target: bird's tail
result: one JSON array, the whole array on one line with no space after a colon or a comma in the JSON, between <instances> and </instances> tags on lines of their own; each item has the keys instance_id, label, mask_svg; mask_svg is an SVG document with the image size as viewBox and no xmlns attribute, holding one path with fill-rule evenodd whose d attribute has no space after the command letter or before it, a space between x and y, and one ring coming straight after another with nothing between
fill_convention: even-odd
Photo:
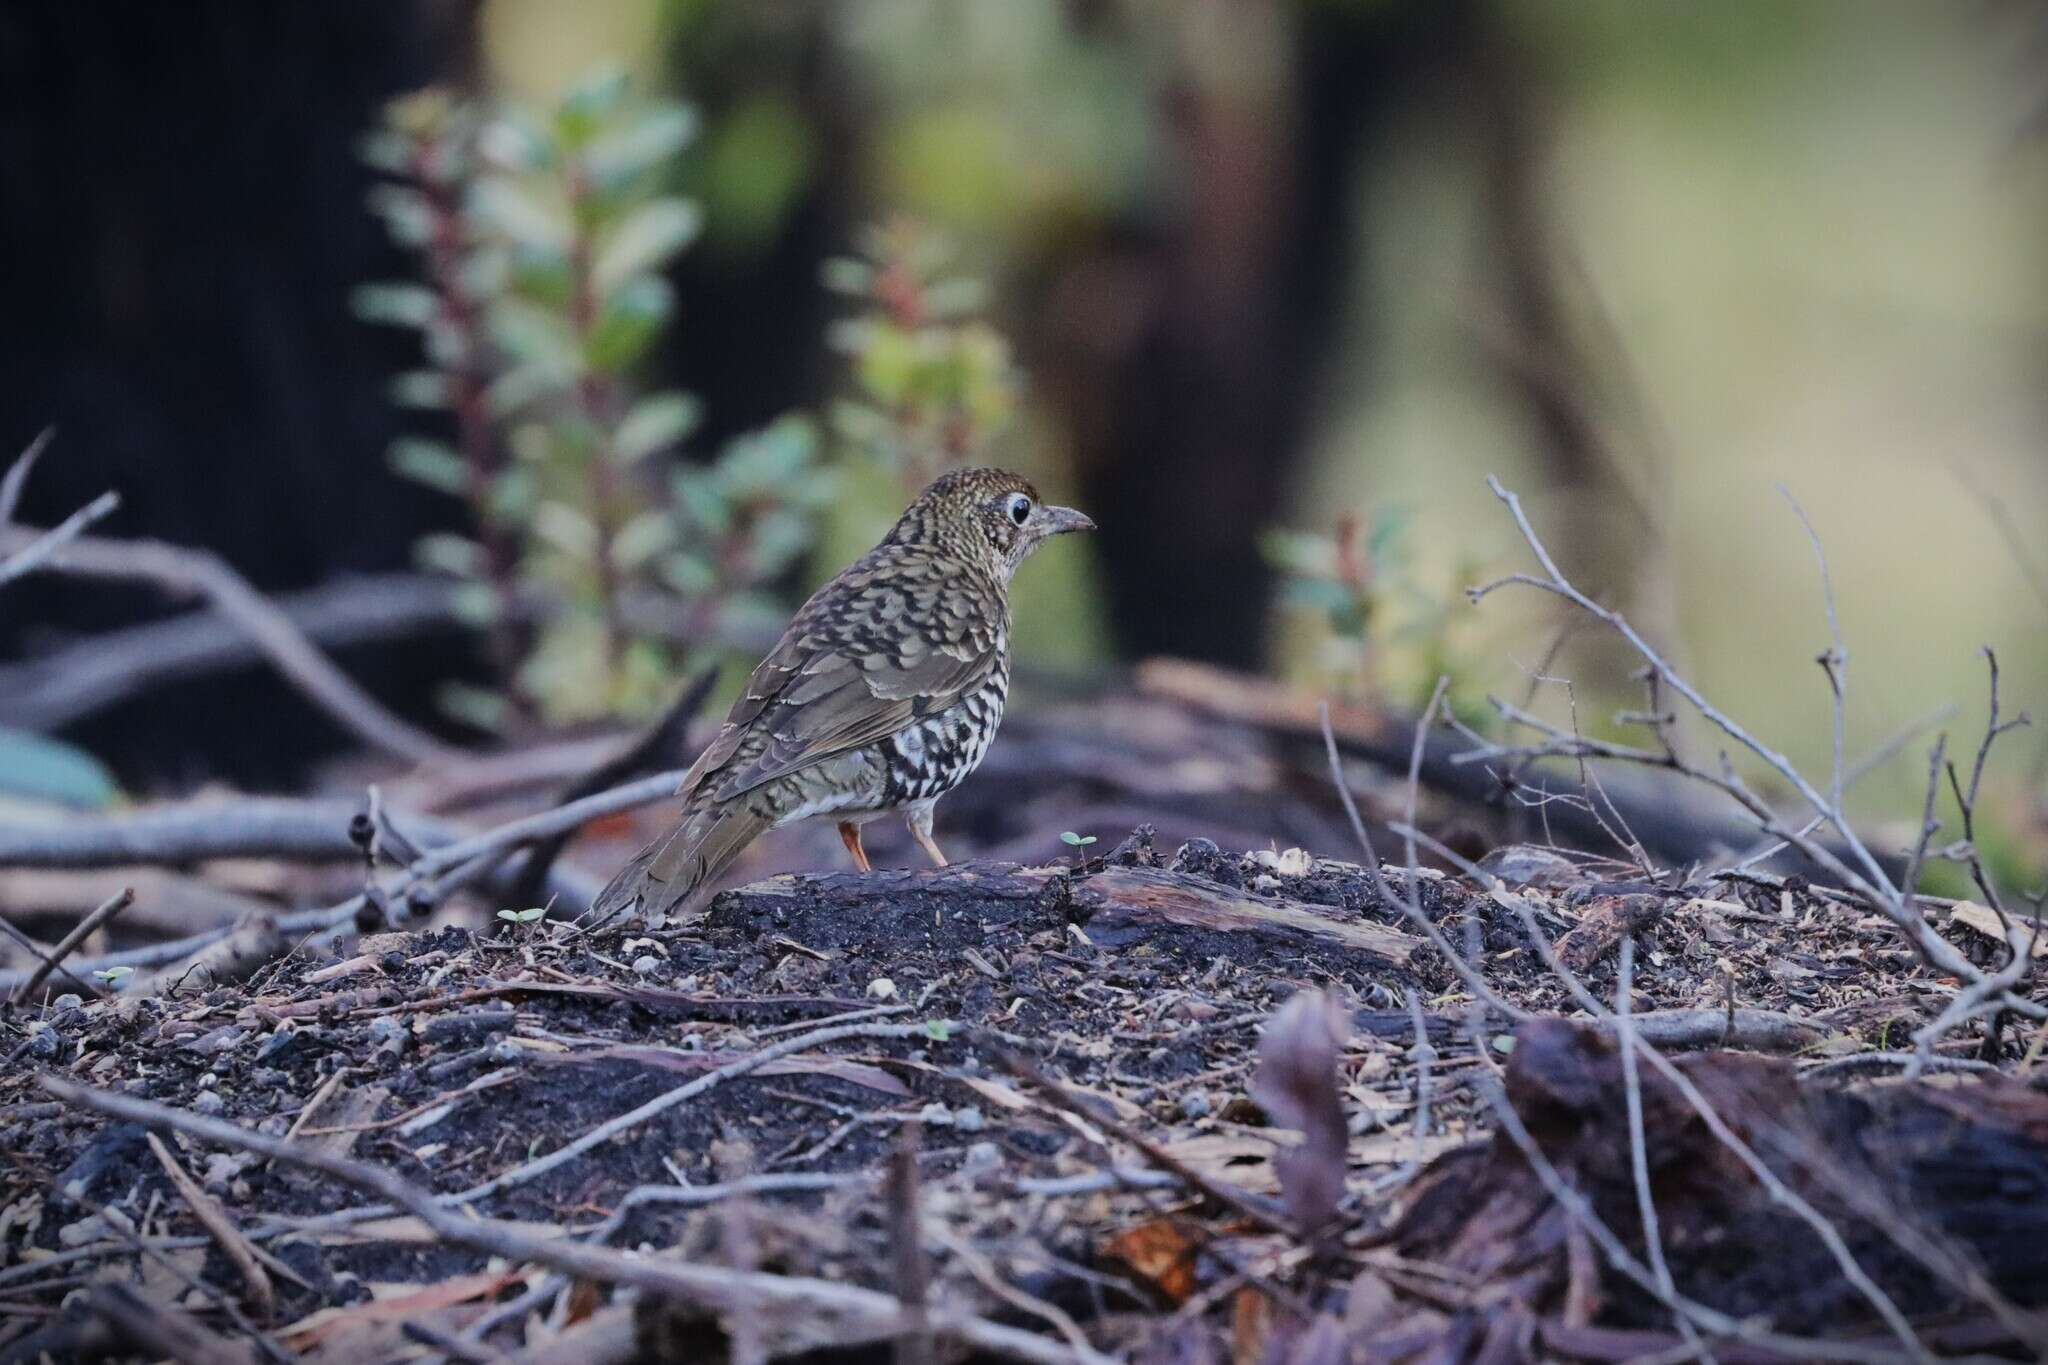
<instances>
[{"instance_id":1,"label":"bird's tail","mask_svg":"<svg viewBox=\"0 0 2048 1365\"><path fill-rule=\"evenodd\" d=\"M769 819L737 806L720 805L686 811L684 819L672 830L643 849L630 860L591 904L591 922L600 924L620 915L634 915L656 925L670 916L692 913L707 899L716 879L747 845L772 825Z\"/></svg>"}]
</instances>

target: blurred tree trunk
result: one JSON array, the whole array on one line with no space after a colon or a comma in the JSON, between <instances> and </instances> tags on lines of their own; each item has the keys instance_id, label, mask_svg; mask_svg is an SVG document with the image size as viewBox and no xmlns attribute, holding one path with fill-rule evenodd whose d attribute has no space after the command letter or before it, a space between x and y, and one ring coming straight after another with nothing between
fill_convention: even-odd
<instances>
[{"instance_id":1,"label":"blurred tree trunk","mask_svg":"<svg viewBox=\"0 0 2048 1365\"><path fill-rule=\"evenodd\" d=\"M467 78L474 58L475 0L392 0L339 4L236 0L120 6L61 0L16 0L0 9L1 291L0 463L52 421L60 434L29 488L24 517L46 521L110 486L127 500L108 532L208 545L265 587L307 586L343 571L404 565L416 535L455 510L385 471L384 448L403 422L385 394L388 377L413 360L405 335L363 324L349 312L352 286L410 271L362 204L371 180L354 147L388 96L434 81ZM257 678L231 687L188 688L107 720L84 737L144 773L205 758L244 780L278 779L332 733L279 686ZM10 591L0 626L0 653L19 649L33 633L103 627L159 611L156 599L45 578ZM379 690L420 697L448 663L410 650L358 662Z\"/></svg>"},{"instance_id":2,"label":"blurred tree trunk","mask_svg":"<svg viewBox=\"0 0 2048 1365\"><path fill-rule=\"evenodd\" d=\"M1151 220L1117 224L1078 255L1053 263L1031 365L1071 432L1088 508L1106 528L1096 547L1107 573L1110 613L1119 648L1130 658L1167 653L1252 668L1262 664L1273 576L1258 547L1298 475L1359 237L1354 212L1361 151L1419 73L1434 69L1453 28L1435 3L1366 7L1247 0L1179 6L1176 74L1158 111L1176 180L1176 199Z\"/></svg>"}]
</instances>

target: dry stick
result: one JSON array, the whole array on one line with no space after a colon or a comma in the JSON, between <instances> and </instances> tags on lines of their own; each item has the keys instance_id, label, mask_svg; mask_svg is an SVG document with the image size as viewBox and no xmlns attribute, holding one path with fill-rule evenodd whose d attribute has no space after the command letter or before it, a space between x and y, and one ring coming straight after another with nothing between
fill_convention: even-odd
<instances>
[{"instance_id":1,"label":"dry stick","mask_svg":"<svg viewBox=\"0 0 2048 1365\"><path fill-rule=\"evenodd\" d=\"M1631 995L1634 964L1634 934L1625 932L1621 941L1614 1018L1621 1049L1632 1173L1649 1266L1663 1295L1674 1298L1677 1292L1662 1243L1658 1217L1649 1178L1643 1104L1635 1053ZM1715 1365L1715 1360L1690 1319L1679 1314L1674 1321L1682 1338L1707 1365Z\"/></svg>"},{"instance_id":2,"label":"dry stick","mask_svg":"<svg viewBox=\"0 0 2048 1365\"><path fill-rule=\"evenodd\" d=\"M1248 1193L1228 1183L1203 1174L1127 1124L1086 1107L1009 1045L990 1039L990 1049L1004 1067L1053 1107L1080 1119L1110 1137L1130 1145L1153 1164L1216 1203L1272 1232L1294 1237L1300 1231L1289 1220L1256 1202Z\"/></svg>"},{"instance_id":3,"label":"dry stick","mask_svg":"<svg viewBox=\"0 0 2048 1365\"><path fill-rule=\"evenodd\" d=\"M1397 907L1429 941L1472 994L1513 1022L1529 1017L1526 1012L1502 999L1450 944L1436 924L1422 913L1415 891L1415 877L1408 877L1403 900L1396 900L1387 889L1376 852L1344 776L1326 701L1318 705L1323 737L1334 784L1354 834L1363 851L1363 865L1377 897L1384 904Z\"/></svg>"},{"instance_id":4,"label":"dry stick","mask_svg":"<svg viewBox=\"0 0 2048 1365\"><path fill-rule=\"evenodd\" d=\"M62 963L83 940L130 906L134 900L135 890L131 887L123 889L102 903L61 939L16 992L16 997L25 999L31 996L57 966Z\"/></svg>"},{"instance_id":5,"label":"dry stick","mask_svg":"<svg viewBox=\"0 0 2048 1365\"><path fill-rule=\"evenodd\" d=\"M1640 1037L1630 1036L1633 1047L1679 1091L1714 1136L1743 1162L1774 1202L1788 1208L1817 1234L1844 1275L1879 1315L1911 1356L1923 1362L1933 1359L1895 1302L1864 1270L1833 1223L1784 1183L1744 1139L1733 1131L1687 1074ZM1555 954L1554 949L1520 896L1509 895L1530 940L1547 969L1558 978L1581 1007L1598 1019L1612 1018L1605 1006Z\"/></svg>"},{"instance_id":6,"label":"dry stick","mask_svg":"<svg viewBox=\"0 0 2048 1365\"><path fill-rule=\"evenodd\" d=\"M98 985L84 981L70 967L59 964L38 942L0 917L0 930L39 960L38 972L47 969L60 970L88 995L97 998L104 995L104 990ZM6 979L0 976L0 983Z\"/></svg>"},{"instance_id":7,"label":"dry stick","mask_svg":"<svg viewBox=\"0 0 2048 1365\"><path fill-rule=\"evenodd\" d=\"M69 574L98 579L150 583L174 593L200 596L241 627L278 670L321 710L371 748L416 763L450 758L456 752L393 713L354 682L279 609L213 552L145 540L125 541L85 538L68 545L59 568ZM0 550L19 543L23 536L0 527ZM11 561L0 566L0 583L6 579Z\"/></svg>"},{"instance_id":8,"label":"dry stick","mask_svg":"<svg viewBox=\"0 0 2048 1365\"><path fill-rule=\"evenodd\" d=\"M1987 976L1929 926L1919 912L1909 884L1904 891L1895 886L1847 820L1784 755L1770 748L1714 705L1664 659L1621 614L1594 602L1564 577L1530 523L1516 496L1490 475L1488 485L1511 511L1519 531L1549 577L1515 573L1466 591L1474 603L1506 584L1522 584L1560 597L1613 628L1645 660L1653 675L1664 680L1718 730L1758 757L1797 791L1802 799L1836 826L1857 868L1828 848L1790 828L1734 771L1724 755L1724 771L1717 775L1681 762L1672 754L1645 757L1645 751L1593 741L1572 741L1577 752L1664 767L1719 790L1743 806L1765 832L1782 838L1858 893L1866 903L1896 924L1933 968L1972 983L1983 983ZM2005 992L2003 1006L2031 1018L2048 1018L2048 1008ZM1522 752L1496 745L1467 757L1480 759ZM1530 718L1528 722L1555 740L1567 743L1557 729ZM1541 746L1531 751L1542 757L1556 751Z\"/></svg>"},{"instance_id":9,"label":"dry stick","mask_svg":"<svg viewBox=\"0 0 2048 1365\"><path fill-rule=\"evenodd\" d=\"M1917 1360L1931 1359L1896 1305L1862 1269L1833 1225L1775 1176L1748 1145L1731 1130L1683 1072L1637 1036L1629 1040L1682 1093L1716 1137L1734 1151L1776 1201L1790 1208L1821 1237L1847 1278L1858 1288ZM1609 1014L1594 995L1559 961L1521 896L1508 896L1547 968L1557 975L1586 1011L1598 1018ZM1370 841L1344 780L1324 707L1324 731L1334 777L1343 803L1366 854L1369 866L1377 866ZM1485 987L1476 969L1437 935L1440 950L1467 986ZM1467 873L1484 881L1484 876L1470 862L1439 846L1440 851L1450 855ZM1520 1122L1503 1095L1497 1107L1520 1131ZM1655 1277L1645 1272L1644 1287L1656 1294ZM1683 1299L1663 1299L1659 1299L1674 1307ZM1414 918L1427 923L1417 907ZM1412 824L1406 838L1414 839ZM1548 567L1549 557L1538 550ZM1512 504L1520 518L1519 504Z\"/></svg>"},{"instance_id":10,"label":"dry stick","mask_svg":"<svg viewBox=\"0 0 2048 1365\"><path fill-rule=\"evenodd\" d=\"M945 1228L934 1226L927 1229L926 1234L966 1267L971 1275L987 1290L1015 1308L1048 1323L1065 1338L1078 1357L1092 1365L1114 1365L1110 1358L1097 1351L1073 1318L1057 1306L1033 1295L1004 1279L992 1261Z\"/></svg>"},{"instance_id":11,"label":"dry stick","mask_svg":"<svg viewBox=\"0 0 2048 1365\"><path fill-rule=\"evenodd\" d=\"M1845 778L1845 789L1857 785L1865 777L1895 757L1925 732L1954 718L1962 709L1951 701L1908 723L1850 767ZM1767 839L1723 870L1741 871L1770 858L1790 845L1781 839ZM1824 814L1815 814L1797 831L1802 837L1811 836L1829 821Z\"/></svg>"},{"instance_id":12,"label":"dry stick","mask_svg":"<svg viewBox=\"0 0 2048 1365\"><path fill-rule=\"evenodd\" d=\"M896 1294L907 1322L906 1330L897 1337L894 1354L895 1365L935 1365L936 1351L929 1321L931 1269L924 1245L917 1163L919 1124L905 1124L891 1152L887 1188L890 1237L892 1245Z\"/></svg>"},{"instance_id":13,"label":"dry stick","mask_svg":"<svg viewBox=\"0 0 2048 1365\"><path fill-rule=\"evenodd\" d=\"M269 1319L275 1307L275 1294L269 1276L257 1259L250 1244L236 1228L217 1202L208 1195L182 1166L168 1147L155 1133L148 1133L147 1140L152 1152L201 1225L208 1231L243 1278L249 1292L250 1306L259 1318Z\"/></svg>"},{"instance_id":14,"label":"dry stick","mask_svg":"<svg viewBox=\"0 0 2048 1365\"><path fill-rule=\"evenodd\" d=\"M29 539L20 535L8 536L4 527L0 527L0 537L14 547L8 557L0 560L0 587L46 566L58 554L81 537L85 531L117 510L122 505L119 493L109 490L73 514L55 528Z\"/></svg>"},{"instance_id":15,"label":"dry stick","mask_svg":"<svg viewBox=\"0 0 2048 1365\"><path fill-rule=\"evenodd\" d=\"M4 529L12 523L26 484L37 462L55 436L55 426L45 426L17 458L4 477L0 479L0 529Z\"/></svg>"},{"instance_id":16,"label":"dry stick","mask_svg":"<svg viewBox=\"0 0 2048 1365\"><path fill-rule=\"evenodd\" d=\"M433 881L435 891L443 895L487 872L504 853L524 843L578 827L603 816L655 803L672 795L683 773L679 770L660 774L437 847L410 866L395 895L400 901L413 885ZM196 856L195 847L217 850L258 841L202 831L204 807L180 816L171 829L158 822L133 839L119 834L104 840L86 840L82 848L76 832L52 831L43 845L45 855L62 854L66 866L87 855L124 859L184 861ZM82 963L89 968L123 965L155 967L180 960L225 938L232 925ZM350 922L367 902L360 894L329 908L281 915L276 922L285 934L311 933ZM40 831L0 827L0 863L31 860ZM293 845L318 832L294 813L283 831ZM350 817L335 805L333 827L345 827ZM294 803L266 802L257 804L291 810ZM10 974L0 972L0 988L11 983Z\"/></svg>"},{"instance_id":17,"label":"dry stick","mask_svg":"<svg viewBox=\"0 0 2048 1365\"><path fill-rule=\"evenodd\" d=\"M102 1282L87 1290L87 1309L109 1324L129 1346L150 1358L168 1358L186 1365L252 1365L258 1356L248 1346L222 1338L182 1310L149 1301L119 1282Z\"/></svg>"},{"instance_id":18,"label":"dry stick","mask_svg":"<svg viewBox=\"0 0 2048 1365\"><path fill-rule=\"evenodd\" d=\"M125 1121L170 1128L186 1135L298 1165L338 1179L420 1219L445 1241L523 1262L535 1263L598 1282L622 1284L721 1312L743 1309L814 1315L875 1335L892 1335L902 1329L902 1316L892 1296L820 1279L725 1269L621 1253L570 1241L537 1237L514 1224L474 1217L386 1169L131 1096L91 1089L45 1074L42 1086L65 1102ZM970 1348L1033 1365L1085 1365L1074 1351L1046 1339L966 1314L936 1308L931 1314L931 1329Z\"/></svg>"},{"instance_id":19,"label":"dry stick","mask_svg":"<svg viewBox=\"0 0 2048 1365\"><path fill-rule=\"evenodd\" d=\"M1823 591L1824 610L1830 636L1830 646L1816 660L1828 679L1832 698L1832 755L1830 807L1838 817L1842 814L1845 776L1845 728L1848 652L1840 626L1830 568L1822 542L1804 508L1781 482L1777 488L1801 523L1814 553Z\"/></svg>"}]
</instances>

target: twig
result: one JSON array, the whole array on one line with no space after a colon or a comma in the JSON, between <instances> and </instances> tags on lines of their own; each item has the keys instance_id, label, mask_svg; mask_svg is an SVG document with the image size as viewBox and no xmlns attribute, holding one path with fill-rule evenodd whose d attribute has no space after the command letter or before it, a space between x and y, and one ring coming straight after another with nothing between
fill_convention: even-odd
<instances>
[{"instance_id":1,"label":"twig","mask_svg":"<svg viewBox=\"0 0 2048 1365\"><path fill-rule=\"evenodd\" d=\"M1654 1198L1650 1185L1642 1099L1631 1016L1634 957L1634 934L1625 934L1621 942L1614 1019L1620 1044L1630 1145L1631 1166L1647 1258L1659 1289L1668 1298L1676 1298L1677 1291L1664 1250ZM1689 1318L1681 1314L1674 1317L1679 1333L1704 1361L1714 1365L1714 1359Z\"/></svg>"},{"instance_id":2,"label":"twig","mask_svg":"<svg viewBox=\"0 0 2048 1365\"><path fill-rule=\"evenodd\" d=\"M342 728L375 750L414 762L447 759L455 751L391 712L354 682L280 610L223 560L212 552L144 540L121 541L80 537L67 546L61 566L65 573L102 580L149 583L174 593L200 596L236 622L288 680ZM0 584L22 557L22 533L0 528L0 551L14 550L16 558L0 566ZM116 498L100 515L119 505Z\"/></svg>"},{"instance_id":3,"label":"twig","mask_svg":"<svg viewBox=\"0 0 2048 1365\"><path fill-rule=\"evenodd\" d=\"M55 426L45 426L17 458L0 482L0 530L10 525L19 506L27 481L39 459L54 438Z\"/></svg>"},{"instance_id":4,"label":"twig","mask_svg":"<svg viewBox=\"0 0 2048 1365\"><path fill-rule=\"evenodd\" d=\"M68 546L74 544L93 525L109 516L121 506L120 495L110 489L73 514L53 529L30 538L7 534L4 527L0 527L0 544L5 544L10 551L6 558L0 560L0 587L50 565L51 560Z\"/></svg>"},{"instance_id":5,"label":"twig","mask_svg":"<svg viewBox=\"0 0 2048 1365\"><path fill-rule=\"evenodd\" d=\"M1722 792L1746 809L1764 832L1783 839L1858 894L1873 909L1892 921L1931 967L1990 992L1976 1002L1996 996L2004 1007L2032 1018L2048 1017L2048 1008L2012 994L2009 981L1987 987L1990 978L1934 930L1919 912L1910 879L1895 884L1841 811L1787 759L1709 701L1662 657L1620 613L1598 604L1565 578L1531 525L1516 495L1490 476L1489 487L1507 507L1546 576L1515 573L1466 590L1474 602L1511 583L1530 586L1566 600L1618 632L1644 661L1653 675L1674 690L1719 731L1764 762L1837 830L1847 856L1809 837L1780 818L1735 771L1725 755L1719 774L1689 765L1668 751L1659 753L1568 736L1530 716L1520 720L1544 733L1550 742L1527 750L1496 746L1477 757L1580 753L1667 768ZM1965 1010L1949 1021L1950 1026L1970 1015Z\"/></svg>"},{"instance_id":6,"label":"twig","mask_svg":"<svg viewBox=\"0 0 2048 1365\"><path fill-rule=\"evenodd\" d=\"M133 888L125 888L102 903L61 939L15 993L16 998L26 999L32 996L54 970L90 935L130 906L134 900Z\"/></svg>"},{"instance_id":7,"label":"twig","mask_svg":"<svg viewBox=\"0 0 2048 1365\"><path fill-rule=\"evenodd\" d=\"M1179 1182L1267 1230L1293 1236L1297 1231L1286 1218L1265 1207L1244 1190L1199 1172L1160 1145L1119 1120L1103 1114L1081 1103L1013 1048L991 1038L990 1049L1003 1066L1050 1105L1085 1122L1106 1135L1132 1147L1154 1165L1174 1176Z\"/></svg>"},{"instance_id":8,"label":"twig","mask_svg":"<svg viewBox=\"0 0 2048 1365\"><path fill-rule=\"evenodd\" d=\"M1419 930L1452 968L1469 991L1510 1020L1525 1018L1527 1013L1503 999L1445 938L1438 926L1422 912L1415 891L1416 877L1408 877L1404 896L1398 900L1388 891L1376 852L1343 773L1342 765L1326 702L1320 704L1322 730L1333 782L1354 834L1363 852L1363 867L1381 904L1400 908L1408 920Z\"/></svg>"},{"instance_id":9,"label":"twig","mask_svg":"<svg viewBox=\"0 0 2048 1365\"><path fill-rule=\"evenodd\" d=\"M102 988L81 978L68 966L61 965L38 942L0 917L0 930L38 959L40 964L37 970L49 969L60 970L89 996L97 998L105 993ZM6 974L16 980L25 979L15 974Z\"/></svg>"},{"instance_id":10,"label":"twig","mask_svg":"<svg viewBox=\"0 0 2048 1365\"><path fill-rule=\"evenodd\" d=\"M896 1365L935 1365L935 1344L929 1323L930 1264L923 1245L923 1223L919 1195L917 1162L919 1124L905 1124L891 1152L887 1193L896 1296L903 1309L907 1327L896 1339L894 1358Z\"/></svg>"},{"instance_id":11,"label":"twig","mask_svg":"<svg viewBox=\"0 0 2048 1365\"><path fill-rule=\"evenodd\" d=\"M249 1292L249 1306L259 1318L268 1319L275 1308L275 1293L268 1274L257 1259L250 1245L215 1200L205 1192L177 1160L166 1144L153 1132L145 1135L152 1152L199 1222L212 1236L228 1259L241 1275Z\"/></svg>"},{"instance_id":12,"label":"twig","mask_svg":"<svg viewBox=\"0 0 2048 1365\"><path fill-rule=\"evenodd\" d=\"M445 1241L600 1282L631 1285L646 1292L722 1312L742 1309L804 1319L806 1330L839 1328L856 1340L892 1336L902 1330L902 1317L893 1296L819 1279L716 1268L663 1258L630 1255L569 1240L537 1237L514 1224L474 1217L385 1169L130 1096L87 1088L47 1075L42 1086L65 1102L130 1122L167 1127L193 1137L298 1165L329 1175L417 1217ZM1066 1346L967 1314L936 1307L930 1314L933 1332L979 1351L1033 1365L1084 1365L1084 1359Z\"/></svg>"}]
</instances>

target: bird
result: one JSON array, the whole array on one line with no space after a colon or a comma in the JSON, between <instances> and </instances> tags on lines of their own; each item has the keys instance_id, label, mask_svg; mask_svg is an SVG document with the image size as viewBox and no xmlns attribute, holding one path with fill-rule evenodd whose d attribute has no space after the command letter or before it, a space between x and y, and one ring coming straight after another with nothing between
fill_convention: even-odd
<instances>
[{"instance_id":1,"label":"bird","mask_svg":"<svg viewBox=\"0 0 2048 1365\"><path fill-rule=\"evenodd\" d=\"M1028 480L1004 469L971 467L942 474L917 495L879 544L814 592L752 674L715 736L678 787L683 809L675 826L630 859L590 907L596 923L629 914L654 925L703 907L723 870L761 834L810 818L832 818L857 870L872 870L860 834L865 822L900 811L911 835L937 867L948 864L931 831L934 804L975 770L986 754L1004 713L1009 683L1010 579L1027 556L1053 536L1096 529L1093 520L1075 509L1047 504Z\"/></svg>"}]
</instances>

